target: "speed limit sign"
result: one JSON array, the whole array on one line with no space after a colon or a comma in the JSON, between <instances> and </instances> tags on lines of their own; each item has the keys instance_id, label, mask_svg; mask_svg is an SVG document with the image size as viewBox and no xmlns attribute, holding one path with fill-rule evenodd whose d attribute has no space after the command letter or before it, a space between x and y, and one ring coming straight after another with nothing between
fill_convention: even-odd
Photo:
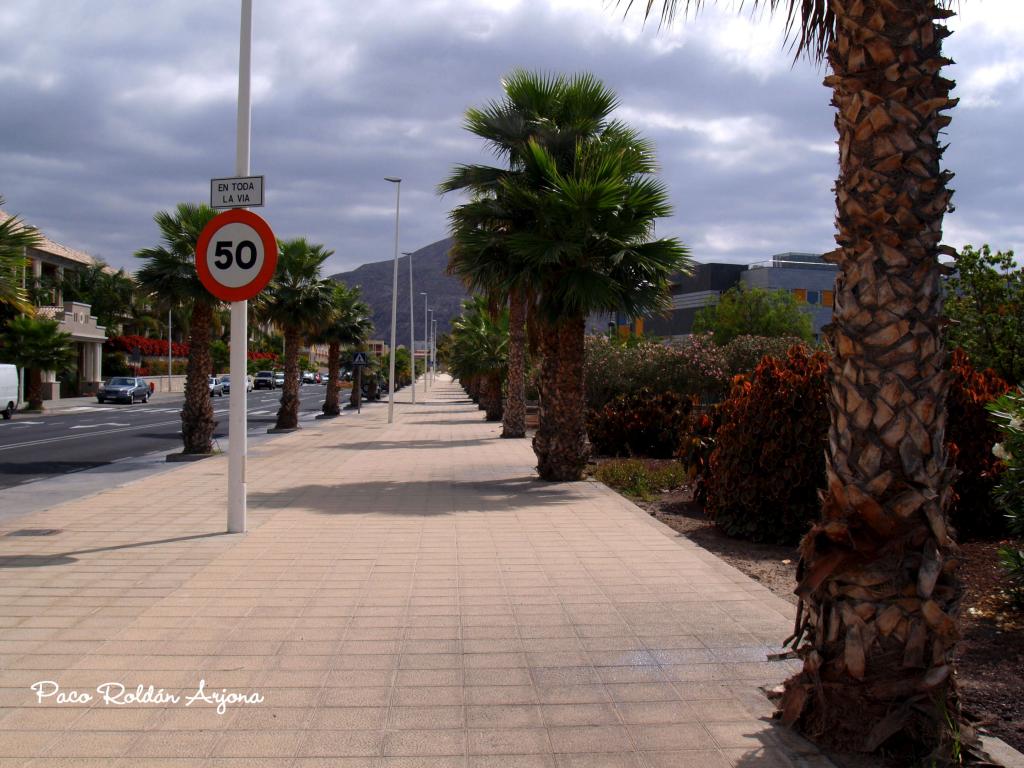
<instances>
[{"instance_id":1,"label":"speed limit sign","mask_svg":"<svg viewBox=\"0 0 1024 768\"><path fill-rule=\"evenodd\" d=\"M209 222L198 238L196 253L196 266L199 278L208 291L217 298L230 302L247 300L254 297L268 284L274 273L277 262L277 247L274 235L266 221L256 214L244 209L232 209L219 214Z\"/></svg>"}]
</instances>

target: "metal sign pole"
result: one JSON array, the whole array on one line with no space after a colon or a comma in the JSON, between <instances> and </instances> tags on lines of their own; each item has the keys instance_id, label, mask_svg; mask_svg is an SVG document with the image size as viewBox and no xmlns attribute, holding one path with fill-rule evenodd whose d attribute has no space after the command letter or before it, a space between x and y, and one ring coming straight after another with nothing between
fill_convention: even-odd
<instances>
[{"instance_id":1,"label":"metal sign pole","mask_svg":"<svg viewBox=\"0 0 1024 768\"><path fill-rule=\"evenodd\" d=\"M229 428L228 516L227 525L229 533L245 533L246 526L247 389L246 385L248 340L247 301L233 301L231 305L230 387ZM241 21L236 136L236 175L248 176L250 169L250 142L251 128L250 81L252 25L252 0L241 0Z\"/></svg>"}]
</instances>

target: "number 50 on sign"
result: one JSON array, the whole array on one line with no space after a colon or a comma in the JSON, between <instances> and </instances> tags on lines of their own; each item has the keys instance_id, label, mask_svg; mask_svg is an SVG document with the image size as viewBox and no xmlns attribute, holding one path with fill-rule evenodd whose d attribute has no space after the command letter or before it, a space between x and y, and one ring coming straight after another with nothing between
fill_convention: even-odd
<instances>
[{"instance_id":1,"label":"number 50 on sign","mask_svg":"<svg viewBox=\"0 0 1024 768\"><path fill-rule=\"evenodd\" d=\"M212 295L224 301L243 301L254 297L265 287L273 276L277 262L277 244L269 225L259 215L243 209L233 209L218 215L209 222L198 239L196 253L196 268L201 282Z\"/></svg>"}]
</instances>

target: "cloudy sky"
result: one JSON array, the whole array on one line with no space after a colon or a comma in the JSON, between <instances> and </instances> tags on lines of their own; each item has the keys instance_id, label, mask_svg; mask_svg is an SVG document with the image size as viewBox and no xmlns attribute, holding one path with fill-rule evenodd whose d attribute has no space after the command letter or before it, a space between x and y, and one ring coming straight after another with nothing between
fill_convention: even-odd
<instances>
[{"instance_id":1,"label":"cloudy sky","mask_svg":"<svg viewBox=\"0 0 1024 768\"><path fill-rule=\"evenodd\" d=\"M435 195L434 188L456 162L490 161L480 142L461 128L463 111L500 95L500 78L516 66L549 72L590 71L616 90L622 102L619 115L655 141L676 212L658 231L679 236L700 261L755 261L786 250L824 251L832 248L833 184L837 165L829 93L820 83L825 71L785 51L781 21L741 14L726 0L663 30L606 0L288 0L254 0L252 172L266 175L267 205L262 211L279 237L305 235L334 249L331 272L389 257L393 249L394 189L383 176L402 176L401 250L413 250L445 236L447 211L460 200ZM0 192L7 206L57 240L133 270L135 249L156 243L152 214L184 200L208 201L210 177L233 175L239 2L200 0L22 0L0 4ZM945 241L957 247L969 242L1024 251L1024 55L1024 3L1019 0L964 0L946 45L961 102L950 128L946 165L955 172L955 213L946 218Z\"/></svg>"}]
</instances>

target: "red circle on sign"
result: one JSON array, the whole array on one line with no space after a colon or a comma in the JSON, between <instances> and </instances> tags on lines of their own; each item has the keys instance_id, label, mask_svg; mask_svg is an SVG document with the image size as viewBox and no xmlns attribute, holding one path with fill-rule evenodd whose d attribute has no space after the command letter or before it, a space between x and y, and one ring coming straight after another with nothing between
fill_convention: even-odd
<instances>
[{"instance_id":1,"label":"red circle on sign","mask_svg":"<svg viewBox=\"0 0 1024 768\"><path fill-rule=\"evenodd\" d=\"M270 227L262 217L246 209L231 209L215 216L205 227L198 238L195 255L197 273L204 287L215 297L230 302L247 300L254 297L262 291L273 277L277 263L277 246L275 237ZM251 280L244 285L232 287L219 282L209 266L207 254L211 242L224 227L234 224L240 224L253 228L262 244L264 252L262 266Z\"/></svg>"}]
</instances>

